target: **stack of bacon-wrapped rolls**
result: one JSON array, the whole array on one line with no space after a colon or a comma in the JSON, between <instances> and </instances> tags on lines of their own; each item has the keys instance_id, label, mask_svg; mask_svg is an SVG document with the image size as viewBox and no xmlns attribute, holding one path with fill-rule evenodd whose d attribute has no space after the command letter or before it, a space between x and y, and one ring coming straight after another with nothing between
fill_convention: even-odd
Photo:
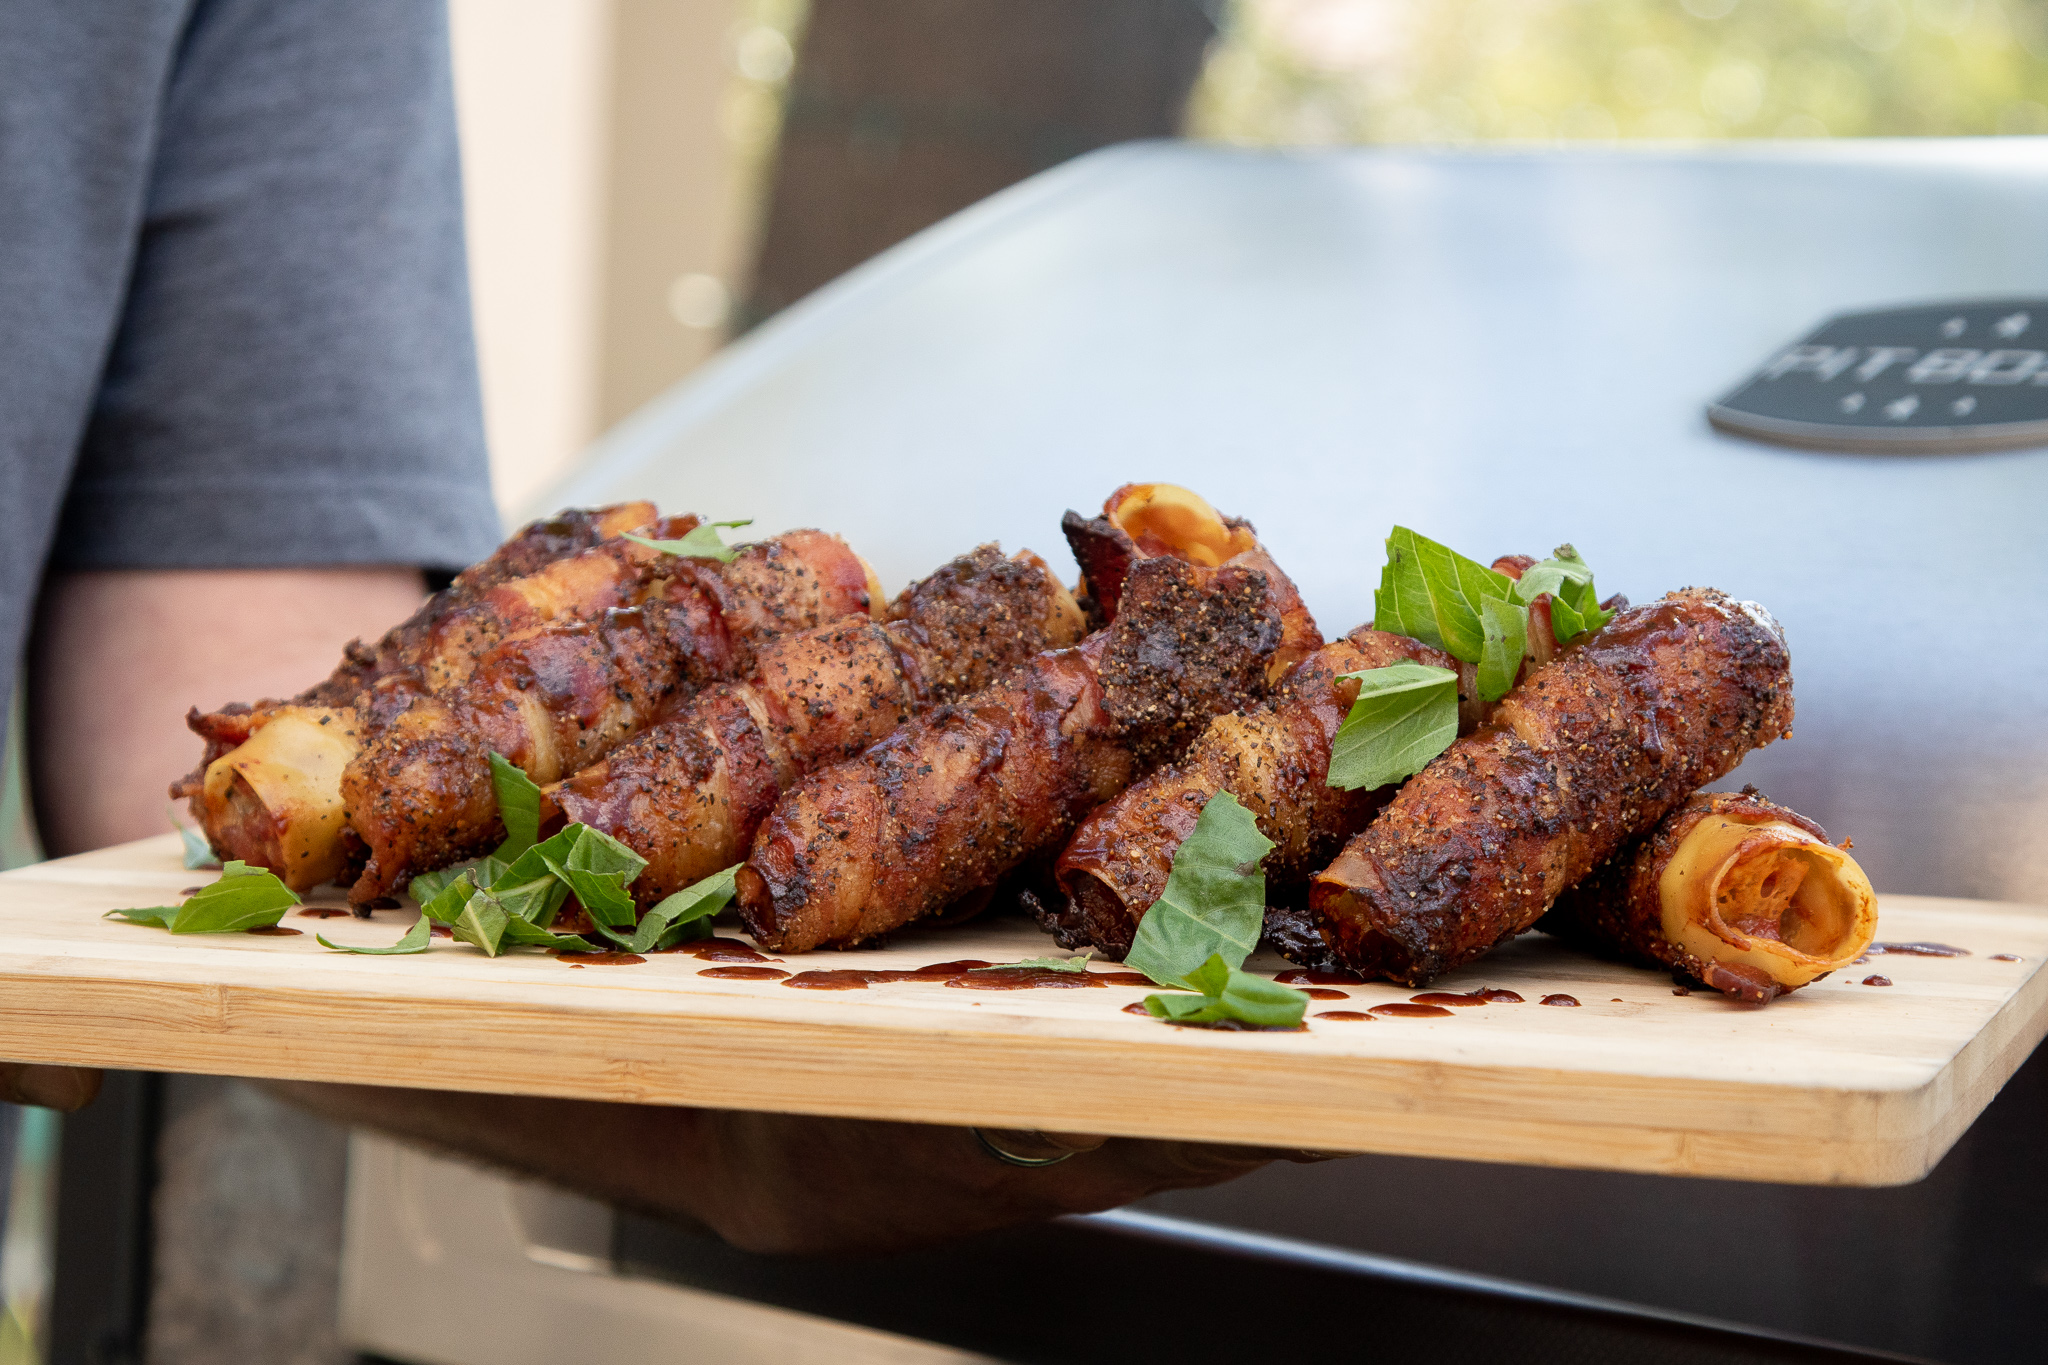
<instances>
[{"instance_id":1,"label":"stack of bacon-wrapped rolls","mask_svg":"<svg viewBox=\"0 0 2048 1365\"><path fill-rule=\"evenodd\" d=\"M1364 626L1329 644L1253 528L1171 484L1120 487L1094 519L1069 513L1063 528L1084 575L1071 593L1036 556L975 548L886 602L870 568L834 535L798 530L725 553L676 552L701 523L631 503L537 522L302 696L190 716L206 755L180 786L218 854L270 868L297 890L335 879L367 906L502 839L492 755L540 784L542 821L600 829L648 862L629 890L641 908L737 863L737 909L757 942L782 953L858 945L925 918L963 916L1007 887L1063 944L1123 956L1209 800L1229 792L1276 846L1266 858L1268 942L1300 964L1419 985L1534 927L1756 1003L1797 988L1857 957L1875 933L1875 899L1857 864L1810 820L1747 792L1705 793L1749 752L1791 732L1792 686L1783 632L1761 607L1690 588L1637 608L1610 598L1599 626L1559 643L1543 595L1505 694L1484 700L1470 665L1419 638ZM1332 750L1366 671L1402 663L1458 674L1459 737L1411 778L1371 790L1331 786ZM1536 561L1509 555L1492 570L1515 580Z\"/></svg>"}]
</instances>

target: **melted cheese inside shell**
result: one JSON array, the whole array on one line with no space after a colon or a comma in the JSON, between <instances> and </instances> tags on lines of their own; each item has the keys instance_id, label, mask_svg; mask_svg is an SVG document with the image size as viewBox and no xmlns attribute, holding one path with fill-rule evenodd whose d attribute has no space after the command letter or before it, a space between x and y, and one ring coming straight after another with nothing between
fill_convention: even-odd
<instances>
[{"instance_id":1,"label":"melted cheese inside shell","mask_svg":"<svg viewBox=\"0 0 2048 1365\"><path fill-rule=\"evenodd\" d=\"M1664 937L1704 961L1761 969L1783 989L1793 989L1848 964L1866 949L1877 929L1875 892L1858 864L1843 850L1786 821L1746 822L1722 814L1705 817L1681 841L1658 879Z\"/></svg>"}]
</instances>

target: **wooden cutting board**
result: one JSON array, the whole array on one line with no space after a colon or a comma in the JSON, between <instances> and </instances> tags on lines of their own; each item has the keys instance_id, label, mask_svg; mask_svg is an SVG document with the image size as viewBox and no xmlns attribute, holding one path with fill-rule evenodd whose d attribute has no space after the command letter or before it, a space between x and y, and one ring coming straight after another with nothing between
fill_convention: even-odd
<instances>
[{"instance_id":1,"label":"wooden cutting board","mask_svg":"<svg viewBox=\"0 0 2048 1365\"><path fill-rule=\"evenodd\" d=\"M1148 992L1136 986L982 992L925 982L826 992L702 975L717 964L673 953L635 965L578 967L528 949L495 960L443 939L423 956L362 957L323 950L313 933L361 945L393 943L416 914L411 905L364 920L287 915L301 935L178 936L100 918L108 908L162 904L215 875L183 870L174 835L0 875L0 1056L18 1060L1110 1133L1801 1183L1903 1184L1930 1170L2048 1030L2048 909L1921 897L1883 897L1881 941L1933 940L1970 950L1955 958L1887 954L1759 1010L1673 989L1666 976L1583 957L1533 933L1436 985L1439 990L1510 989L1526 1001L1454 1009L1448 1016L1337 1021L1316 1015L1410 1000L1415 991L1384 985L1346 987L1349 999L1314 1001L1305 1034L1177 1029L1123 1010ZM912 968L965 957L1007 962L1051 952L1049 939L1021 920L902 934L888 949L790 959L783 970ZM1576 997L1579 1008L1539 1005L1549 993Z\"/></svg>"}]
</instances>

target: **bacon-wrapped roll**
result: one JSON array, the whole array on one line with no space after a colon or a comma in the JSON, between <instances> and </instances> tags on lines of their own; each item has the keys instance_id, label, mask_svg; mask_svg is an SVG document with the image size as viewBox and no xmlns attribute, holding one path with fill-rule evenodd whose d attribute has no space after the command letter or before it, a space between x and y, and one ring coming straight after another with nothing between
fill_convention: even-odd
<instances>
[{"instance_id":1,"label":"bacon-wrapped roll","mask_svg":"<svg viewBox=\"0 0 2048 1365\"><path fill-rule=\"evenodd\" d=\"M1175 854L1210 798L1227 790L1254 814L1262 832L1276 844L1264 862L1269 892L1300 884L1326 864L1392 794L1393 787L1349 792L1326 783L1333 739L1356 697L1358 684L1339 675L1411 661L1454 670L1455 659L1417 640L1364 627L1312 654L1288 676L1274 700L1253 710L1216 717L1182 759L1143 779L1085 818L1053 869L1064 903L1040 907L1040 919L1067 948L1091 943L1118 960L1128 952L1140 920L1165 889Z\"/></svg>"},{"instance_id":2,"label":"bacon-wrapped roll","mask_svg":"<svg viewBox=\"0 0 2048 1365\"><path fill-rule=\"evenodd\" d=\"M414 875L482 852L502 837L488 755L496 750L543 785L582 769L645 729L677 702L713 682L755 669L757 650L776 637L882 607L868 566L835 536L804 529L745 547L731 562L666 557L673 576L659 581L652 598L590 620L571 617L503 640L484 655L464 682L438 691L425 690L410 672L381 679L359 707L371 741L347 765L338 788L350 828L368 851L350 895L358 903L388 894Z\"/></svg>"},{"instance_id":3,"label":"bacon-wrapped roll","mask_svg":"<svg viewBox=\"0 0 2048 1365\"><path fill-rule=\"evenodd\" d=\"M414 615L387 633L374 647L353 640L345 650L343 662L328 679L294 699L301 705L325 707L346 706L379 677L417 662L441 620L476 603L491 588L542 572L548 566L628 532L653 532L659 514L651 502L631 502L593 509L569 509L529 524L498 548L489 558L457 575L448 587L432 595ZM684 535L698 523L696 517L683 517L666 530L668 534Z\"/></svg>"},{"instance_id":4,"label":"bacon-wrapped roll","mask_svg":"<svg viewBox=\"0 0 2048 1365\"><path fill-rule=\"evenodd\" d=\"M1281 634L1279 613L1263 573L1233 565L1207 570L1170 558L1142 559L1127 574L1116 622L1076 647L1037 655L1009 679L912 721L857 758L819 770L784 795L756 836L751 856L738 875L738 900L750 933L782 952L858 943L933 913L968 892L990 886L1033 855L1059 845L1083 814L1186 745L1212 717L1256 699Z\"/></svg>"},{"instance_id":5,"label":"bacon-wrapped roll","mask_svg":"<svg viewBox=\"0 0 2048 1365\"><path fill-rule=\"evenodd\" d=\"M229 704L213 712L188 711L187 726L206 743L198 768L170 788L173 800L200 796L210 766L224 755L247 742L273 712L292 706L330 709L352 706L375 681L396 671L425 671L431 687L460 679L494 640L562 613L585 619L620 604L645 585L644 570L656 563L658 553L614 537L630 531L681 537L699 523L693 515L660 521L651 503L638 502L587 511L572 510L530 525L488 559L459 575L453 584L430 597L408 620L386 634L374 649L354 640L345 649L343 662L328 679L292 699Z\"/></svg>"},{"instance_id":6,"label":"bacon-wrapped roll","mask_svg":"<svg viewBox=\"0 0 2048 1365\"><path fill-rule=\"evenodd\" d=\"M1247 520L1225 517L1198 495L1174 484L1124 484L1106 499L1102 516L1086 520L1070 510L1063 519L1063 530L1082 571L1087 597L1106 624L1113 623L1126 577L1135 564L1146 558L1167 557L1202 567L1233 565L1265 572L1282 628L1282 640L1268 661L1267 682L1272 686L1324 643L1320 633L1294 585L1271 558Z\"/></svg>"},{"instance_id":7,"label":"bacon-wrapped roll","mask_svg":"<svg viewBox=\"0 0 2048 1365\"><path fill-rule=\"evenodd\" d=\"M762 649L754 678L712 688L607 758L548 790L547 799L566 817L609 833L649 860L631 889L643 906L743 858L757 829L784 788L817 766L851 757L882 739L913 714L983 688L1036 653L1076 642L1083 629L1080 609L1044 563L1028 551L1007 561L994 546L983 546L909 588L891 607L889 623L841 623L782 638Z\"/></svg>"},{"instance_id":8,"label":"bacon-wrapped roll","mask_svg":"<svg viewBox=\"0 0 2048 1365\"><path fill-rule=\"evenodd\" d=\"M1419 985L1531 927L1556 898L1632 838L1646 833L1693 791L1729 772L1748 751L1789 733L1793 709L1788 653L1777 625L1761 608L1707 589L1689 589L1627 612L1547 666L1530 670L1496 708L1489 724L1455 744L1420 772L1312 884L1313 940L1296 940L1296 951L1328 955L1359 973Z\"/></svg>"},{"instance_id":9,"label":"bacon-wrapped roll","mask_svg":"<svg viewBox=\"0 0 2048 1365\"><path fill-rule=\"evenodd\" d=\"M1537 927L1586 947L1672 970L1679 978L1759 1005L1847 965L1867 949L1878 928L1875 892L1855 860L1810 819L1769 801L1750 787L1739 793L1697 793L1664 819L1649 837L1635 841L1561 896Z\"/></svg>"}]
</instances>

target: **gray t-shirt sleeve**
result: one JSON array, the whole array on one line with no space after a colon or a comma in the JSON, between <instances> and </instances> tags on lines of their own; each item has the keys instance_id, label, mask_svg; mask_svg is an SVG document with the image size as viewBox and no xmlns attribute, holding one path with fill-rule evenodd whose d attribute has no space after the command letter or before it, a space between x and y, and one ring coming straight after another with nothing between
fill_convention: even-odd
<instances>
[{"instance_id":1,"label":"gray t-shirt sleeve","mask_svg":"<svg viewBox=\"0 0 2048 1365\"><path fill-rule=\"evenodd\" d=\"M69 569L398 563L454 569L487 555L499 531L489 485L470 319L446 17L436 0L353 0L347 5L201 0L184 34L165 94L134 273L53 544L52 566Z\"/></svg>"}]
</instances>

